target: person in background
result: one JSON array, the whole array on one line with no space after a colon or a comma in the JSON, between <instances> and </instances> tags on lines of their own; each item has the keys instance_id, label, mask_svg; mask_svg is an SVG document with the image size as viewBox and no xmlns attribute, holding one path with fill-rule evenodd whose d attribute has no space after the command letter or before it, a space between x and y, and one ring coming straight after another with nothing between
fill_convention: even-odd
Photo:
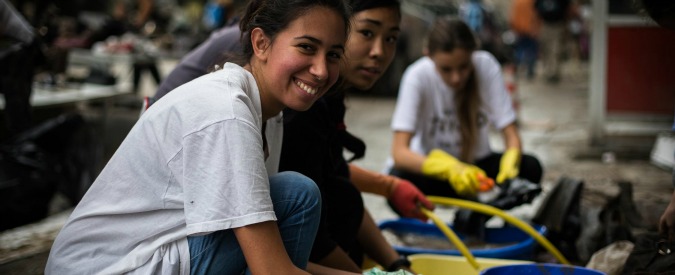
<instances>
[{"instance_id":1,"label":"person in background","mask_svg":"<svg viewBox=\"0 0 675 275\"><path fill-rule=\"evenodd\" d=\"M205 4L203 17L202 22L209 31L213 31L235 23L239 19L236 15L238 12L237 7L239 3L246 2L241 0L210 0Z\"/></svg>"},{"instance_id":2,"label":"person in background","mask_svg":"<svg viewBox=\"0 0 675 275\"><path fill-rule=\"evenodd\" d=\"M122 33L118 35L128 32L136 32L142 34L146 25L152 19L157 18L155 11L158 8L155 0L138 0L134 1L122 0L118 0L114 2L113 13L113 18L125 26ZM144 54L137 57L133 63L133 69L132 88L134 93L138 93L142 74L145 70L149 72L158 86L161 82L161 78L157 64L156 58L146 54ZM152 25L158 25L153 22Z\"/></svg>"},{"instance_id":3,"label":"person in background","mask_svg":"<svg viewBox=\"0 0 675 275\"><path fill-rule=\"evenodd\" d=\"M319 222L321 205L319 190L311 179L294 172L277 173L275 162L280 158L268 149L267 134L279 139L281 127L265 124L271 118L281 119L281 109L306 110L338 80L340 65L344 58L344 46L349 30L349 7L341 0L255 0L250 2L241 21L243 55L237 64L227 63L219 70L196 79L177 88L142 115L71 215L54 242L46 266L45 274L127 274L241 274L247 270L254 274L306 274L307 262Z\"/></svg>"},{"instance_id":4,"label":"person in background","mask_svg":"<svg viewBox=\"0 0 675 275\"><path fill-rule=\"evenodd\" d=\"M139 29L143 27L148 21L151 17L155 4L154 0L143 0L131 1L123 0L119 0L114 3L114 15L125 17L127 17L119 20L128 20L128 21L134 29ZM131 2L135 2L135 9L130 8L132 6Z\"/></svg>"},{"instance_id":5,"label":"person in background","mask_svg":"<svg viewBox=\"0 0 675 275\"><path fill-rule=\"evenodd\" d=\"M521 65L525 67L526 71L526 76L529 81L535 77L535 68L538 55L538 38L539 28L541 23L534 8L534 0L514 0L511 7L510 22L510 27L516 35L515 50L515 56L514 60L517 71Z\"/></svg>"},{"instance_id":6,"label":"person in background","mask_svg":"<svg viewBox=\"0 0 675 275\"><path fill-rule=\"evenodd\" d=\"M565 43L565 37L567 25L567 20L571 12L571 0L535 0L534 6L537 13L542 22L539 35L539 48L541 53L544 76L548 83L555 84L560 81L561 56Z\"/></svg>"},{"instance_id":7,"label":"person in background","mask_svg":"<svg viewBox=\"0 0 675 275\"><path fill-rule=\"evenodd\" d=\"M40 55L39 43L33 28L21 14L6 0L0 0L0 64L0 91L4 96L5 101L4 112L6 128L10 136L30 128L32 124L32 113L30 100L36 64Z\"/></svg>"},{"instance_id":8,"label":"person in background","mask_svg":"<svg viewBox=\"0 0 675 275\"><path fill-rule=\"evenodd\" d=\"M428 36L425 55L409 66L404 73L391 125L393 131L392 152L387 164L391 174L412 181L424 194L431 195L475 199L480 186L488 177L500 184L517 176L538 184L542 176L542 167L535 157L522 154L521 142L516 124L516 115L502 78L500 66L494 57L487 52L478 50L474 35L465 23L459 20L443 17L434 23ZM501 132L505 149L503 153L494 152L489 145L489 133L490 125Z\"/></svg>"},{"instance_id":9,"label":"person in background","mask_svg":"<svg viewBox=\"0 0 675 275\"><path fill-rule=\"evenodd\" d=\"M170 20L171 12L171 7L175 6L174 2L170 0L111 0L111 15L100 28L94 31L87 38L89 46L94 46L97 42L101 42L105 41L111 37L120 37L129 33L134 34L132 42L134 55L133 66L132 89L133 93L138 93L140 88L140 83L143 72L148 71L158 86L161 82L162 78L157 65L157 58L154 53L147 52L145 45L149 45L149 41L145 41L165 31Z\"/></svg>"},{"instance_id":10,"label":"person in background","mask_svg":"<svg viewBox=\"0 0 675 275\"><path fill-rule=\"evenodd\" d=\"M504 51L501 39L501 35L494 9L493 7L482 0L463 0L458 9L458 15L469 27L474 33L480 42L478 47L482 50L489 52L498 59L498 61L505 63L508 58L504 55Z\"/></svg>"},{"instance_id":11,"label":"person in background","mask_svg":"<svg viewBox=\"0 0 675 275\"><path fill-rule=\"evenodd\" d=\"M196 48L188 53L160 84L154 96L148 100L150 105L168 93L175 88L198 77L203 75L214 68L215 65L241 50L241 44L239 40L241 32L236 24L239 18L236 11L239 11L246 1L242 0L235 0L227 2L227 5L223 6L229 16L226 25L212 33L207 40L202 43Z\"/></svg>"},{"instance_id":12,"label":"person in background","mask_svg":"<svg viewBox=\"0 0 675 275\"><path fill-rule=\"evenodd\" d=\"M410 267L410 263L398 254L385 239L365 206L360 192L368 192L386 197L403 216L427 220L418 208L418 204L429 209L434 207L413 184L400 178L367 170L347 161L342 153L345 148L355 154L352 159L364 156L366 146L362 141L349 133L344 121L346 110L345 97L353 90L369 90L384 73L391 63L395 55L401 20L400 3L394 0L352 0L352 28L345 50L346 61L341 65L340 74L342 80L333 93L327 94L306 112L284 109L284 134L280 165L280 170L298 171L314 180L320 188L324 204L322 219L310 260L325 266L355 272L361 270L364 254L389 271Z\"/></svg>"},{"instance_id":13,"label":"person in background","mask_svg":"<svg viewBox=\"0 0 675 275\"><path fill-rule=\"evenodd\" d=\"M461 3L459 9L459 15L462 19L469 27L474 33L480 33L486 20L486 12L482 2L482 0L468 0Z\"/></svg>"}]
</instances>

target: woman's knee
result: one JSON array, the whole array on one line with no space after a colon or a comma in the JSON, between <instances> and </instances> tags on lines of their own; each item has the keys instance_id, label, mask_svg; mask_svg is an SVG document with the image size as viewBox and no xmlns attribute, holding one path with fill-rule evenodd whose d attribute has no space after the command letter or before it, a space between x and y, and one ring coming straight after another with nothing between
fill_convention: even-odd
<instances>
[{"instance_id":1,"label":"woman's knee","mask_svg":"<svg viewBox=\"0 0 675 275\"><path fill-rule=\"evenodd\" d=\"M279 197L279 200L286 201L296 201L304 206L304 208L317 208L319 211L321 207L321 194L319 189L313 180L297 172L289 171L284 171L270 177L270 186L273 193L277 193Z\"/></svg>"},{"instance_id":2,"label":"woman's knee","mask_svg":"<svg viewBox=\"0 0 675 275\"><path fill-rule=\"evenodd\" d=\"M300 173L292 171L285 171L277 174L271 177L270 181L272 184L277 182L279 183L283 183L285 188L292 190L296 194L300 193L304 193L311 197L320 197L320 192L318 187L314 181L308 177Z\"/></svg>"}]
</instances>

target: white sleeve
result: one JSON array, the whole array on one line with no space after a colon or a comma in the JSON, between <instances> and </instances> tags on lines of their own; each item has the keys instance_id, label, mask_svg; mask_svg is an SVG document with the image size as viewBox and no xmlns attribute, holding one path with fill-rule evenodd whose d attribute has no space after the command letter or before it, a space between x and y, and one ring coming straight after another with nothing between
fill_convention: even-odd
<instances>
[{"instance_id":1,"label":"white sleeve","mask_svg":"<svg viewBox=\"0 0 675 275\"><path fill-rule=\"evenodd\" d=\"M249 122L239 119L229 119L212 124L183 138L183 151L182 155L183 175L176 175L182 177L185 199L185 212L188 234L201 234L225 229L234 228L270 220L276 220L269 192L269 182L266 170L260 130Z\"/></svg>"},{"instance_id":2,"label":"white sleeve","mask_svg":"<svg viewBox=\"0 0 675 275\"><path fill-rule=\"evenodd\" d=\"M516 120L516 115L512 103L511 97L506 88L502 75L501 69L499 64L493 56L486 52L479 52L475 60L476 68L480 81L479 85L481 92L482 99L488 111L488 118L495 128L500 130L507 126Z\"/></svg>"},{"instance_id":3,"label":"white sleeve","mask_svg":"<svg viewBox=\"0 0 675 275\"><path fill-rule=\"evenodd\" d=\"M268 174L270 176L277 174L279 169L280 157L283 141L283 112L280 112L278 115L267 120L267 128L265 132L267 139L269 151L269 155L266 161L266 165Z\"/></svg>"},{"instance_id":4,"label":"white sleeve","mask_svg":"<svg viewBox=\"0 0 675 275\"><path fill-rule=\"evenodd\" d=\"M391 127L393 131L401 131L414 133L416 130L419 117L419 111L423 102L422 97L424 88L421 82L420 71L422 71L419 66L413 66L418 63L414 63L404 73L401 81L395 109L392 119Z\"/></svg>"}]
</instances>

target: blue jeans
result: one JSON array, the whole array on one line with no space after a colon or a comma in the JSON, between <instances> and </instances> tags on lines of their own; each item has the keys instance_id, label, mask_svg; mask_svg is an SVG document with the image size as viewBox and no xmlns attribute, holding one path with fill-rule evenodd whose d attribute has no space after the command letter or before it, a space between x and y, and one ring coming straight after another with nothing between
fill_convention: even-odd
<instances>
[{"instance_id":1,"label":"blue jeans","mask_svg":"<svg viewBox=\"0 0 675 275\"><path fill-rule=\"evenodd\" d=\"M527 77L530 78L534 77L536 61L537 61L538 49L538 42L534 38L527 36L523 35L518 37L515 48L515 60L516 66L523 64L526 66L527 73Z\"/></svg>"},{"instance_id":2,"label":"blue jeans","mask_svg":"<svg viewBox=\"0 0 675 275\"><path fill-rule=\"evenodd\" d=\"M306 267L316 234L321 214L321 198L319 189L312 180L296 172L282 172L270 178L270 192L279 229L286 250L293 263L297 266L304 269ZM190 255L191 274L241 274L247 270L247 264L233 230L224 230L201 236L188 236Z\"/></svg>"}]
</instances>

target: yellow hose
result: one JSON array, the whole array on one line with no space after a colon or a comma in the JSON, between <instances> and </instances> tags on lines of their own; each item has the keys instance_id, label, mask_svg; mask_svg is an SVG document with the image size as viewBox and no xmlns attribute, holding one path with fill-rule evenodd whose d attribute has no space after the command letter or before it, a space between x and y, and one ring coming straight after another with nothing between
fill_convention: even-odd
<instances>
[{"instance_id":1,"label":"yellow hose","mask_svg":"<svg viewBox=\"0 0 675 275\"><path fill-rule=\"evenodd\" d=\"M434 222L434 223L446 236L458 249L462 255L466 258L470 265L471 265L478 271L480 267L474 257L469 250L465 245L454 232L451 228L446 225L440 218L431 211L423 207L420 207L421 211Z\"/></svg>"},{"instance_id":2,"label":"yellow hose","mask_svg":"<svg viewBox=\"0 0 675 275\"><path fill-rule=\"evenodd\" d=\"M570 263L555 246L554 246L543 236L528 224L520 220L497 208L487 205L465 200L451 198L432 196L427 196L428 200L434 203L447 205L465 208L486 214L498 216L505 220L507 222L517 227L533 237L536 241L550 252L562 264L570 265Z\"/></svg>"}]
</instances>

